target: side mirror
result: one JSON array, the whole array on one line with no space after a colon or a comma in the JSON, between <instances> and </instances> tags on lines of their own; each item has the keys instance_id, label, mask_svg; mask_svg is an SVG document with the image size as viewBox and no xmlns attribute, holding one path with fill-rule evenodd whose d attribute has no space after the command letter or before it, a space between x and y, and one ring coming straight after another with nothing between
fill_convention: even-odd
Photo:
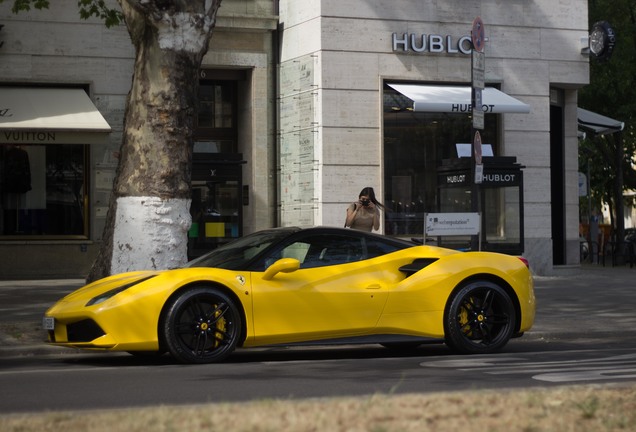
<instances>
[{"instance_id":1,"label":"side mirror","mask_svg":"<svg viewBox=\"0 0 636 432\"><path fill-rule=\"evenodd\" d=\"M273 263L270 267L269 266L263 275L263 280L271 280L274 276L280 272L286 273L290 273L295 271L299 269L300 265L299 260L292 258L282 258Z\"/></svg>"}]
</instances>

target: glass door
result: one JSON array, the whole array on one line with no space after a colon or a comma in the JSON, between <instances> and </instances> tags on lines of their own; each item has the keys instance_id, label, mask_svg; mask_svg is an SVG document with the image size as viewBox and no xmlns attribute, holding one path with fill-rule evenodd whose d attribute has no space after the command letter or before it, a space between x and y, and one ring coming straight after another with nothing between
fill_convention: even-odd
<instances>
[{"instance_id":1,"label":"glass door","mask_svg":"<svg viewBox=\"0 0 636 432\"><path fill-rule=\"evenodd\" d=\"M188 235L188 254L191 259L232 240L242 235L242 169L241 164L245 162L240 160L198 160L194 160L193 166L191 214L192 216L192 225Z\"/></svg>"}]
</instances>

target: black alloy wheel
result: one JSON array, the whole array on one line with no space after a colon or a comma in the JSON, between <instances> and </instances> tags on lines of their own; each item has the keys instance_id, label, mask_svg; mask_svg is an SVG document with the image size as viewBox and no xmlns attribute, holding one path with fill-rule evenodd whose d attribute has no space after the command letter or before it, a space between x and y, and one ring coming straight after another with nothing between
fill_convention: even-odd
<instances>
[{"instance_id":1,"label":"black alloy wheel","mask_svg":"<svg viewBox=\"0 0 636 432\"><path fill-rule=\"evenodd\" d=\"M200 287L188 290L172 300L168 305L162 327L164 340L169 352L174 358L183 363L212 363L224 360L233 352L238 342L242 324L239 311L233 300L219 289L205 287Z\"/></svg>"},{"instance_id":2,"label":"black alloy wheel","mask_svg":"<svg viewBox=\"0 0 636 432\"><path fill-rule=\"evenodd\" d=\"M468 284L457 292L450 301L445 318L445 324L446 344L452 349L463 354L481 354L494 352L505 346L513 334L516 317L514 305L508 293L502 288L494 283L486 281L475 281Z\"/></svg>"}]
</instances>

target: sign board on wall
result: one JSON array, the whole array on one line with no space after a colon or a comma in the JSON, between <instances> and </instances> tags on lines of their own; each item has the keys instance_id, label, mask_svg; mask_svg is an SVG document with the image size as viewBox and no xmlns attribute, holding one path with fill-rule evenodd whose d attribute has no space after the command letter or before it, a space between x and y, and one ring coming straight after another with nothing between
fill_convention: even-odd
<instances>
[{"instance_id":1,"label":"sign board on wall","mask_svg":"<svg viewBox=\"0 0 636 432\"><path fill-rule=\"evenodd\" d=\"M578 181L579 197L583 196L587 196L588 192L587 183L587 176L583 173L579 172L578 175Z\"/></svg>"},{"instance_id":2,"label":"sign board on wall","mask_svg":"<svg viewBox=\"0 0 636 432\"><path fill-rule=\"evenodd\" d=\"M475 235L479 234L480 228L480 217L479 213L427 213L425 217L425 231L426 235L439 236Z\"/></svg>"}]
</instances>

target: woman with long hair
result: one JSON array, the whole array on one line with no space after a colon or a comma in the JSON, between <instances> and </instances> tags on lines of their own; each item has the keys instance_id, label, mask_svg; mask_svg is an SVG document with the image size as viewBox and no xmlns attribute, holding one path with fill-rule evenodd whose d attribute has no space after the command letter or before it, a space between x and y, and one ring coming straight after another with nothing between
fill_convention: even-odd
<instances>
[{"instance_id":1,"label":"woman with long hair","mask_svg":"<svg viewBox=\"0 0 636 432\"><path fill-rule=\"evenodd\" d=\"M377 200L373 187L366 187L360 192L358 201L354 202L348 206L346 216L345 227L366 231L370 232L374 230L378 230L380 226L380 217L379 210L385 207Z\"/></svg>"}]
</instances>

